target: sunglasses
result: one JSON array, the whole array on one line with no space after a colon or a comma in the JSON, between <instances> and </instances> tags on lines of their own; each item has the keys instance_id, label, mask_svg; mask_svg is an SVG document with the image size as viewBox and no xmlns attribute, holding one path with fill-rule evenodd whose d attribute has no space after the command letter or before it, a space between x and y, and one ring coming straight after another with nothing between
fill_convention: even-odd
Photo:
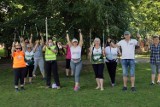
<instances>
[{"instance_id":1,"label":"sunglasses","mask_svg":"<svg viewBox=\"0 0 160 107\"><path fill-rule=\"evenodd\" d=\"M17 51L18 49L21 50L21 48L16 48Z\"/></svg>"}]
</instances>

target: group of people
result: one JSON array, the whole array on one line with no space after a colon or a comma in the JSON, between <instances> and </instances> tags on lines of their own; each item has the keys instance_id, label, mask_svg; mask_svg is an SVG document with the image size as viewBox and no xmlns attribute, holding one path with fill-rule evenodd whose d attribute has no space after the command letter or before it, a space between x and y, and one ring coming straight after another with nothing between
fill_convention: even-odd
<instances>
[{"instance_id":1,"label":"group of people","mask_svg":"<svg viewBox=\"0 0 160 107\"><path fill-rule=\"evenodd\" d=\"M27 81L27 77L29 73L29 80L28 80L31 85L32 81L32 76L36 77L35 72L38 66L39 66L43 79L47 78L46 79L46 88L51 88L52 84L51 83L51 73L53 73L53 77L55 82L55 88L59 90L61 86L59 78L57 60L57 53L58 53L56 44L53 42L52 38L48 38L48 41L44 42L43 38L40 32L41 39L37 39L33 45L32 40L32 34L30 40L24 40L21 37L20 43L13 42L12 47L13 66L15 85L15 90L19 92L18 83L20 79L20 89L24 90L24 85ZM103 73L104 69L104 64L106 64L110 78L111 82L111 86L114 87L115 85L116 69L117 65L118 57L121 56L121 61L123 73L123 86L122 90L125 91L127 90L127 86L128 76L129 75L128 71L130 71L131 87L131 91L136 91L135 84L135 48L139 46L141 39L140 35L137 35L138 41L135 39L131 39L131 33L128 31L124 31L124 39L115 44L115 43L111 38L107 39L107 43L105 47L101 46L101 42L100 38L96 37L93 42L93 45L91 45L89 53L97 85L96 89L104 90L104 77ZM66 48L66 76L73 75L75 79L74 82L75 82L74 87L74 91L78 91L80 88L80 73L82 69L82 61L81 54L83 43L83 38L80 28L79 31L79 42L75 37L70 41L69 35L67 30L66 33L67 45L61 45L61 47ZM160 50L159 37L154 35L153 39L153 43L150 48L151 52L150 60L152 71L151 84L154 86L155 82L156 69L158 69L158 78L157 82L160 83ZM44 52L44 58L42 57Z\"/></svg>"}]
</instances>

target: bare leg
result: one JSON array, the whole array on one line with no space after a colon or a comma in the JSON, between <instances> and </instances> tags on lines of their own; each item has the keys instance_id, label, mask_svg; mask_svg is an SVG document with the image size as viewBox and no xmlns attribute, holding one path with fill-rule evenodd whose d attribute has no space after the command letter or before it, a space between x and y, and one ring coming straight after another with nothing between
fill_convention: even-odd
<instances>
[{"instance_id":1,"label":"bare leg","mask_svg":"<svg viewBox=\"0 0 160 107\"><path fill-rule=\"evenodd\" d=\"M135 79L135 77L131 77L131 87L134 87Z\"/></svg>"},{"instance_id":2,"label":"bare leg","mask_svg":"<svg viewBox=\"0 0 160 107\"><path fill-rule=\"evenodd\" d=\"M97 85L96 89L99 89L100 87L100 79L98 78L96 78L96 81Z\"/></svg>"},{"instance_id":3,"label":"bare leg","mask_svg":"<svg viewBox=\"0 0 160 107\"><path fill-rule=\"evenodd\" d=\"M124 87L128 87L127 86L128 77L124 76L123 75L123 79Z\"/></svg>"},{"instance_id":4,"label":"bare leg","mask_svg":"<svg viewBox=\"0 0 160 107\"><path fill-rule=\"evenodd\" d=\"M100 87L102 91L104 90L103 85L103 79L100 79Z\"/></svg>"}]
</instances>

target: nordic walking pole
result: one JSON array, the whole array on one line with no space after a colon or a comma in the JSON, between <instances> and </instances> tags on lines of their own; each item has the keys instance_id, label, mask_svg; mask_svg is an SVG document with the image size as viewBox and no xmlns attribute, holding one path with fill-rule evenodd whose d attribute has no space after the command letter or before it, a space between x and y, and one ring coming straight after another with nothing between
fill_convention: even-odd
<instances>
[{"instance_id":1,"label":"nordic walking pole","mask_svg":"<svg viewBox=\"0 0 160 107\"><path fill-rule=\"evenodd\" d=\"M45 21L46 31L46 42L48 42L48 27L47 20L47 16Z\"/></svg>"},{"instance_id":2,"label":"nordic walking pole","mask_svg":"<svg viewBox=\"0 0 160 107\"><path fill-rule=\"evenodd\" d=\"M92 51L92 49L91 36L92 36L91 33L92 31L91 28L89 33L90 39L90 47L91 49L88 50ZM90 57L90 61L91 63L92 54L88 57ZM90 51L90 53L91 53L91 52Z\"/></svg>"},{"instance_id":3,"label":"nordic walking pole","mask_svg":"<svg viewBox=\"0 0 160 107\"><path fill-rule=\"evenodd\" d=\"M103 49L104 47L104 40L105 42L104 37L104 29L103 32Z\"/></svg>"},{"instance_id":4,"label":"nordic walking pole","mask_svg":"<svg viewBox=\"0 0 160 107\"><path fill-rule=\"evenodd\" d=\"M15 44L16 38L16 29L15 27L14 34L14 39L13 40Z\"/></svg>"},{"instance_id":5,"label":"nordic walking pole","mask_svg":"<svg viewBox=\"0 0 160 107\"><path fill-rule=\"evenodd\" d=\"M37 34L37 38L38 36L38 32L36 24L35 25L36 30Z\"/></svg>"},{"instance_id":6,"label":"nordic walking pole","mask_svg":"<svg viewBox=\"0 0 160 107\"><path fill-rule=\"evenodd\" d=\"M24 35L26 27L26 24L24 24L23 32L23 36Z\"/></svg>"}]
</instances>

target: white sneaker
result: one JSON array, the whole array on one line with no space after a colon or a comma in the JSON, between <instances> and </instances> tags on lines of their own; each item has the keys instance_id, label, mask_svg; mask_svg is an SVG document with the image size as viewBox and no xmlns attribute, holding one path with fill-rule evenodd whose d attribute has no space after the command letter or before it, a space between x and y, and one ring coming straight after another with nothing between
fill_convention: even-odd
<instances>
[{"instance_id":1,"label":"white sneaker","mask_svg":"<svg viewBox=\"0 0 160 107\"><path fill-rule=\"evenodd\" d=\"M34 75L33 73L33 77L36 77L35 73Z\"/></svg>"}]
</instances>

